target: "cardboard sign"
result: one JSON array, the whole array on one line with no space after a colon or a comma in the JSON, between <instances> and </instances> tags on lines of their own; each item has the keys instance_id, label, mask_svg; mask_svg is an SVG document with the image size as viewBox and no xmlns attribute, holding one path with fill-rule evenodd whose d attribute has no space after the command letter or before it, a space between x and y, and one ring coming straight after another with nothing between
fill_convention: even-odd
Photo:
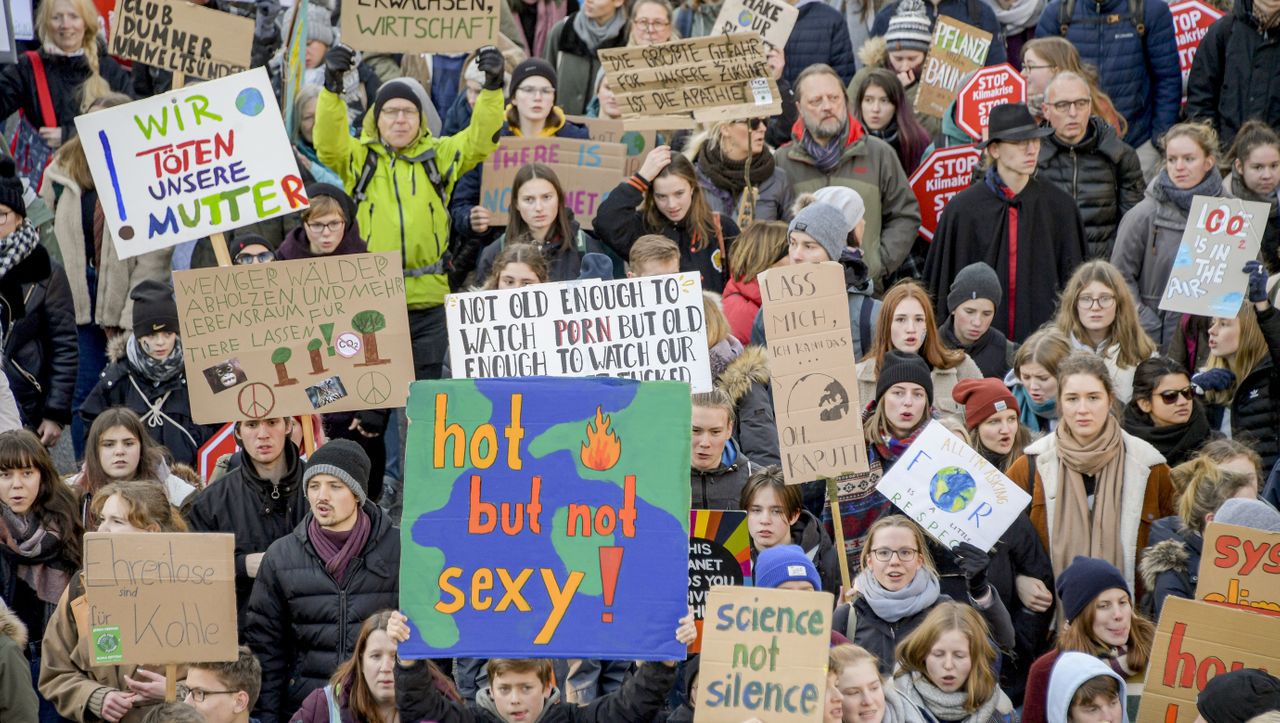
<instances>
[{"instance_id":1,"label":"cardboard sign","mask_svg":"<svg viewBox=\"0 0 1280 723\"><path fill-rule=\"evenodd\" d=\"M1244 300L1248 277L1242 270L1246 262L1257 258L1263 233L1268 220L1269 208L1267 204L1219 197L1195 196L1192 202L1186 227L1159 305L1160 310L1214 317L1235 318Z\"/></svg>"},{"instance_id":2,"label":"cardboard sign","mask_svg":"<svg viewBox=\"0 0 1280 723\"><path fill-rule=\"evenodd\" d=\"M738 723L755 717L774 723L821 723L823 716L833 597L830 593L773 589L714 587L708 597L708 623L705 628L699 680L699 695L694 720L698 723Z\"/></svg>"},{"instance_id":3,"label":"cardboard sign","mask_svg":"<svg viewBox=\"0 0 1280 723\"><path fill-rule=\"evenodd\" d=\"M341 22L341 38L343 43L359 50L389 53L448 53L467 52L495 43L499 30L499 5L497 0L474 0L463 2L416 0L412 2L380 0L349 0L344 4Z\"/></svg>"},{"instance_id":4,"label":"cardboard sign","mask_svg":"<svg viewBox=\"0 0 1280 723\"><path fill-rule=\"evenodd\" d=\"M952 198L971 184L973 171L980 161L982 153L973 145L934 149L909 178L910 186L918 202L922 219L919 234L932 242L943 209Z\"/></svg>"},{"instance_id":5,"label":"cardboard sign","mask_svg":"<svg viewBox=\"0 0 1280 723\"><path fill-rule=\"evenodd\" d=\"M817 479L834 478L842 485L842 495L856 494L871 487L861 416L843 267L834 261L817 264L805 264L769 269L761 274L762 312L768 346L770 376L783 473L787 484L799 484Z\"/></svg>"},{"instance_id":6,"label":"cardboard sign","mask_svg":"<svg viewBox=\"0 0 1280 723\"><path fill-rule=\"evenodd\" d=\"M52 160L54 150L47 145L34 126L24 117L20 116L16 122L10 149L17 175L24 180L32 190L38 192L42 182L43 172Z\"/></svg>"},{"instance_id":7,"label":"cardboard sign","mask_svg":"<svg viewBox=\"0 0 1280 723\"><path fill-rule=\"evenodd\" d=\"M300 210L308 205L304 187L265 68L261 67L75 118L76 124L119 257L127 258Z\"/></svg>"},{"instance_id":8,"label":"cardboard sign","mask_svg":"<svg viewBox=\"0 0 1280 723\"><path fill-rule=\"evenodd\" d=\"M32 0L10 0L3 4L8 6L12 13L11 21L14 31L14 36L17 40L28 41L35 40L32 4Z\"/></svg>"},{"instance_id":9,"label":"cardboard sign","mask_svg":"<svg viewBox=\"0 0 1280 723\"><path fill-rule=\"evenodd\" d=\"M1198 715L1195 705L1196 697L1210 679L1225 672L1242 668L1260 668L1274 673L1280 670L1280 657L1276 643L1280 638L1280 618L1229 608L1219 605L1169 596L1164 602L1154 642L1137 719L1138 723L1193 723Z\"/></svg>"},{"instance_id":10,"label":"cardboard sign","mask_svg":"<svg viewBox=\"0 0 1280 723\"><path fill-rule=\"evenodd\" d=\"M608 376L642 380L675 380L687 382L695 393L712 390L701 286L697 272L683 272L678 274L607 281L574 281L540 284L526 288L447 295L445 302L449 335L451 370L455 378L534 376Z\"/></svg>"},{"instance_id":11,"label":"cardboard sign","mask_svg":"<svg viewBox=\"0 0 1280 723\"><path fill-rule=\"evenodd\" d=\"M679 619L686 614L691 403L687 384L600 379L524 378L415 382L409 396L406 474L400 576L401 604L414 632L398 651L402 657L480 657L684 660L687 650L673 636Z\"/></svg>"},{"instance_id":12,"label":"cardboard sign","mask_svg":"<svg viewBox=\"0 0 1280 723\"><path fill-rule=\"evenodd\" d=\"M935 22L933 41L920 75L920 87L915 107L917 112L939 118L944 116L950 103L955 99L963 76L983 66L993 37L990 33L947 16L939 14Z\"/></svg>"},{"instance_id":13,"label":"cardboard sign","mask_svg":"<svg viewBox=\"0 0 1280 723\"><path fill-rule=\"evenodd\" d=\"M176 0L120 0L116 7L110 42L111 54L130 60L185 74L191 79L205 80L223 77L244 71L249 67L254 33L254 20Z\"/></svg>"},{"instance_id":14,"label":"cardboard sign","mask_svg":"<svg viewBox=\"0 0 1280 723\"><path fill-rule=\"evenodd\" d=\"M656 145L656 132L652 129L628 130L626 121L582 116L567 116L567 120L587 126L591 140L609 143L622 143L626 149L626 162L624 168L624 178L636 174L649 153Z\"/></svg>"},{"instance_id":15,"label":"cardboard sign","mask_svg":"<svg viewBox=\"0 0 1280 723\"><path fill-rule=\"evenodd\" d=\"M400 255L394 251L275 262L270 264L207 268L173 273L192 411L196 422L208 423L403 406L414 374Z\"/></svg>"},{"instance_id":16,"label":"cardboard sign","mask_svg":"<svg viewBox=\"0 0 1280 723\"><path fill-rule=\"evenodd\" d=\"M513 208L512 187L516 174L526 164L534 162L549 166L555 173L565 191L565 206L573 210L575 218L584 229L592 229L594 216L607 194L625 178L627 148L623 144L560 138L523 138L508 136L501 138L497 150L484 161L482 169L481 205L491 211L493 226L507 225Z\"/></svg>"},{"instance_id":17,"label":"cardboard sign","mask_svg":"<svg viewBox=\"0 0 1280 723\"><path fill-rule=\"evenodd\" d=\"M287 36L283 58L284 90L281 97L281 104L285 128L291 140L296 142L299 120L295 113L295 104L298 93L304 83L304 75L306 68L306 48L309 36L308 32L310 0L297 0Z\"/></svg>"},{"instance_id":18,"label":"cardboard sign","mask_svg":"<svg viewBox=\"0 0 1280 723\"><path fill-rule=\"evenodd\" d=\"M992 109L999 105L1026 102L1026 81L1011 65L1005 63L994 66L985 67L976 72L968 82L963 85L957 100L957 125L975 140L985 140L989 115Z\"/></svg>"},{"instance_id":19,"label":"cardboard sign","mask_svg":"<svg viewBox=\"0 0 1280 723\"><path fill-rule=\"evenodd\" d=\"M1031 497L982 456L949 431L941 422L934 420L929 423L895 465L880 480L876 489L941 544L949 548L961 542L967 542L988 552L1031 501Z\"/></svg>"},{"instance_id":20,"label":"cardboard sign","mask_svg":"<svg viewBox=\"0 0 1280 723\"><path fill-rule=\"evenodd\" d=\"M1222 12L1209 5L1198 0L1185 0L1170 5L1175 29L1175 40L1177 46L1185 96L1185 88L1197 49L1212 24L1223 16Z\"/></svg>"},{"instance_id":21,"label":"cardboard sign","mask_svg":"<svg viewBox=\"0 0 1280 723\"><path fill-rule=\"evenodd\" d=\"M625 116L647 116L692 113L699 122L766 117L781 113L780 95L766 61L766 45L756 33L738 34L683 40L648 46L605 49L597 51L610 85Z\"/></svg>"},{"instance_id":22,"label":"cardboard sign","mask_svg":"<svg viewBox=\"0 0 1280 723\"><path fill-rule=\"evenodd\" d=\"M1260 530L1214 522L1210 522L1205 530L1196 593L1198 599L1271 615L1280 616L1280 533L1270 533Z\"/></svg>"},{"instance_id":23,"label":"cardboard sign","mask_svg":"<svg viewBox=\"0 0 1280 723\"><path fill-rule=\"evenodd\" d=\"M701 635L708 593L714 586L750 586L752 582L752 564L746 511L734 510L691 510L690 517L688 606L692 608L699 633L698 639L688 647L690 653L700 652L702 639Z\"/></svg>"},{"instance_id":24,"label":"cardboard sign","mask_svg":"<svg viewBox=\"0 0 1280 723\"><path fill-rule=\"evenodd\" d=\"M235 661L238 655L235 589L234 535L210 533L87 533L84 538L84 569L89 618L91 660L93 665L126 666L130 665Z\"/></svg>"},{"instance_id":25,"label":"cardboard sign","mask_svg":"<svg viewBox=\"0 0 1280 723\"><path fill-rule=\"evenodd\" d=\"M0 4L0 63L16 63L16 42L11 14L6 4Z\"/></svg>"},{"instance_id":26,"label":"cardboard sign","mask_svg":"<svg viewBox=\"0 0 1280 723\"><path fill-rule=\"evenodd\" d=\"M731 35L735 33L754 32L760 36L768 50L784 48L798 18L799 10L793 5L781 0L727 0L722 6L714 25L715 34Z\"/></svg>"},{"instance_id":27,"label":"cardboard sign","mask_svg":"<svg viewBox=\"0 0 1280 723\"><path fill-rule=\"evenodd\" d=\"M197 472L203 482L208 483L218 462L224 455L233 454L240 448L234 433L234 423L226 423L216 433L199 448L197 455Z\"/></svg>"}]
</instances>

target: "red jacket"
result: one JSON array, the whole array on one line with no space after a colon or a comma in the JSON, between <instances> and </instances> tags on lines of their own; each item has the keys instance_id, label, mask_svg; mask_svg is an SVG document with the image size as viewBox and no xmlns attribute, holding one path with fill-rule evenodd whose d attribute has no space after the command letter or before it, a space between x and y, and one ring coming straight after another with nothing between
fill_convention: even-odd
<instances>
[{"instance_id":1,"label":"red jacket","mask_svg":"<svg viewBox=\"0 0 1280 723\"><path fill-rule=\"evenodd\" d=\"M762 304L762 300L758 277L743 283L731 277L725 285L722 299L724 312L733 335L745 345L749 344L752 326Z\"/></svg>"}]
</instances>

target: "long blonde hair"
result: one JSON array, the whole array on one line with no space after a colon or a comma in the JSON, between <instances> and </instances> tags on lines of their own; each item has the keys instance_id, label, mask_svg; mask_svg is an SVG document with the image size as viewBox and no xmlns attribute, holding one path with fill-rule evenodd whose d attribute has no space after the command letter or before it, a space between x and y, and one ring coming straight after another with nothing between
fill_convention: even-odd
<instances>
[{"instance_id":1,"label":"long blonde hair","mask_svg":"<svg viewBox=\"0 0 1280 723\"><path fill-rule=\"evenodd\" d=\"M1132 368L1155 352L1156 348L1139 321L1136 304L1122 275L1116 267L1104 260L1093 260L1079 266L1068 281L1061 295L1055 325L1062 333L1072 335L1082 342L1088 342L1087 332L1080 320L1077 302L1084 289L1094 282L1099 282L1111 291L1115 299L1115 317L1108 332L1107 342L1118 346L1118 365L1125 368Z\"/></svg>"},{"instance_id":2,"label":"long blonde hair","mask_svg":"<svg viewBox=\"0 0 1280 723\"><path fill-rule=\"evenodd\" d=\"M101 76L98 37L100 25L97 9L90 0L65 0L81 18L84 24L84 33L81 45L90 73L80 87L80 111L86 111L95 100L112 92L108 82ZM35 29L43 45L52 43L52 24L57 0L45 0L40 6L35 19ZM72 119L58 119L64 124Z\"/></svg>"},{"instance_id":3,"label":"long blonde hair","mask_svg":"<svg viewBox=\"0 0 1280 723\"><path fill-rule=\"evenodd\" d=\"M968 639L972 667L962 687L966 695L965 709L970 712L976 711L998 691L998 680L994 668L997 654L989 639L990 633L986 622L971 605L954 602L943 602L934 607L919 626L898 644L896 652L899 669L927 677L927 659L940 637L951 631L958 631Z\"/></svg>"},{"instance_id":4,"label":"long blonde hair","mask_svg":"<svg viewBox=\"0 0 1280 723\"><path fill-rule=\"evenodd\" d=\"M730 266L733 272L733 278L740 283L750 282L760 273L768 269L788 255L788 224L781 221L757 221L744 228L729 250Z\"/></svg>"},{"instance_id":5,"label":"long blonde hair","mask_svg":"<svg viewBox=\"0 0 1280 723\"><path fill-rule=\"evenodd\" d=\"M1211 352L1205 364L1205 369L1224 368L1230 370L1236 379L1228 389L1219 391L1207 391L1204 396L1209 404L1228 405L1232 403L1238 386L1244 379L1268 353L1267 343L1258 324L1255 308L1252 303L1243 303L1233 322L1239 326L1239 344L1235 353L1228 359L1222 358ZM1215 323L1222 318L1217 316Z\"/></svg>"},{"instance_id":6,"label":"long blonde hair","mask_svg":"<svg viewBox=\"0 0 1280 723\"><path fill-rule=\"evenodd\" d=\"M1249 476L1221 468L1215 461L1202 454L1173 468L1170 473L1176 487L1182 490L1177 502L1178 515L1186 527L1198 533L1203 533L1206 525L1206 516L1217 511L1226 500L1231 498L1253 481Z\"/></svg>"}]
</instances>

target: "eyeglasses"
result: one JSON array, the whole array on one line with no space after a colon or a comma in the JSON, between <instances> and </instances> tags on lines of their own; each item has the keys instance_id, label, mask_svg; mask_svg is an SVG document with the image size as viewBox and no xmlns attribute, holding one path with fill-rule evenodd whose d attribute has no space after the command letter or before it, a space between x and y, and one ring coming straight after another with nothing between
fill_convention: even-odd
<instances>
[{"instance_id":1,"label":"eyeglasses","mask_svg":"<svg viewBox=\"0 0 1280 723\"><path fill-rule=\"evenodd\" d=\"M244 265L266 263L274 260L276 255L270 250L255 254L244 252L238 253L234 258L235 265Z\"/></svg>"},{"instance_id":2,"label":"eyeglasses","mask_svg":"<svg viewBox=\"0 0 1280 723\"><path fill-rule=\"evenodd\" d=\"M888 562L896 555L898 559L905 563L912 562L918 554L918 550L913 548L907 548L896 550L889 548L875 548L871 552L875 559L880 562Z\"/></svg>"},{"instance_id":3,"label":"eyeglasses","mask_svg":"<svg viewBox=\"0 0 1280 723\"><path fill-rule=\"evenodd\" d=\"M1112 307L1116 301L1115 296L1109 295L1097 296L1099 297L1083 296L1078 297L1077 302L1077 307L1081 309L1090 309L1096 307L1100 309L1107 309Z\"/></svg>"},{"instance_id":4,"label":"eyeglasses","mask_svg":"<svg viewBox=\"0 0 1280 723\"><path fill-rule=\"evenodd\" d=\"M1157 394L1163 403L1167 405L1175 404L1179 396L1189 401L1194 398L1194 391L1192 386L1188 386L1182 389L1162 391Z\"/></svg>"},{"instance_id":5,"label":"eyeglasses","mask_svg":"<svg viewBox=\"0 0 1280 723\"><path fill-rule=\"evenodd\" d=\"M1022 68L1027 71L1032 71L1037 70L1054 68L1057 67L1051 64L1046 64L1038 65L1024 62Z\"/></svg>"},{"instance_id":6,"label":"eyeglasses","mask_svg":"<svg viewBox=\"0 0 1280 723\"><path fill-rule=\"evenodd\" d=\"M541 87L521 86L516 89L517 93L527 96L551 96L555 94L555 89L552 87Z\"/></svg>"},{"instance_id":7,"label":"eyeglasses","mask_svg":"<svg viewBox=\"0 0 1280 723\"><path fill-rule=\"evenodd\" d=\"M1072 101L1063 101L1055 102L1050 104L1058 113L1066 113L1073 109L1077 111L1086 111L1091 105L1091 98L1083 98Z\"/></svg>"},{"instance_id":8,"label":"eyeglasses","mask_svg":"<svg viewBox=\"0 0 1280 723\"><path fill-rule=\"evenodd\" d=\"M749 130L754 131L759 129L764 126L766 122L764 119L756 118L752 118L750 119L738 119L731 121L731 124L737 125L740 124L746 124L749 128Z\"/></svg>"},{"instance_id":9,"label":"eyeglasses","mask_svg":"<svg viewBox=\"0 0 1280 723\"><path fill-rule=\"evenodd\" d=\"M393 119L416 116L420 113L417 109L412 107L408 108L388 108L384 107L380 112L379 117L386 116Z\"/></svg>"},{"instance_id":10,"label":"eyeglasses","mask_svg":"<svg viewBox=\"0 0 1280 723\"><path fill-rule=\"evenodd\" d=\"M345 225L345 221L340 220L336 220L325 223L320 223L308 222L306 225L308 230L316 234L341 231Z\"/></svg>"},{"instance_id":11,"label":"eyeglasses","mask_svg":"<svg viewBox=\"0 0 1280 723\"><path fill-rule=\"evenodd\" d=\"M670 25L670 21L659 19L643 19L634 21L635 25L643 30L650 31L666 28Z\"/></svg>"},{"instance_id":12,"label":"eyeglasses","mask_svg":"<svg viewBox=\"0 0 1280 723\"><path fill-rule=\"evenodd\" d=\"M229 694L235 694L239 692L235 690L206 690L198 688L190 688L180 683L177 687L178 699L184 699L189 695L195 703L203 703L206 697L210 695Z\"/></svg>"}]
</instances>

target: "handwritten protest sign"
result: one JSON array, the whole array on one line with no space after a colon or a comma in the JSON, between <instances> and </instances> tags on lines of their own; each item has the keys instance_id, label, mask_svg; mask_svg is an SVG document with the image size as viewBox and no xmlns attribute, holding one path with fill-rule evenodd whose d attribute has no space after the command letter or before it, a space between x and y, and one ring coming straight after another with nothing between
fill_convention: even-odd
<instances>
[{"instance_id":1,"label":"handwritten protest sign","mask_svg":"<svg viewBox=\"0 0 1280 723\"><path fill-rule=\"evenodd\" d=\"M985 140L989 116L992 109L999 105L1026 102L1026 82L1018 71L1006 62L999 65L981 68L961 88L957 101L956 121L959 127L975 140Z\"/></svg>"},{"instance_id":2,"label":"handwritten protest sign","mask_svg":"<svg viewBox=\"0 0 1280 723\"><path fill-rule=\"evenodd\" d=\"M295 103L298 93L304 83L304 73L306 69L306 48L309 36L308 28L310 0L297 0L287 35L283 59L283 76L284 88L281 97L281 104L285 128L291 140L297 141L299 119L295 111Z\"/></svg>"},{"instance_id":3,"label":"handwritten protest sign","mask_svg":"<svg viewBox=\"0 0 1280 723\"><path fill-rule=\"evenodd\" d=\"M919 233L926 239L932 241L943 209L952 198L971 184L974 169L980 160L982 154L972 145L934 149L910 177L909 184L918 202L922 219Z\"/></svg>"},{"instance_id":4,"label":"handwritten protest sign","mask_svg":"<svg viewBox=\"0 0 1280 723\"><path fill-rule=\"evenodd\" d=\"M992 39L992 34L947 16L939 14L935 22L932 44L920 74L920 88L915 107L917 112L939 118L945 114L950 103L955 99L962 77L967 73L981 67L985 62Z\"/></svg>"},{"instance_id":5,"label":"handwritten protest sign","mask_svg":"<svg viewBox=\"0 0 1280 723\"><path fill-rule=\"evenodd\" d=\"M1210 602L1234 606L1248 611L1280 616L1280 534L1255 529L1212 522L1205 529L1196 598Z\"/></svg>"},{"instance_id":6,"label":"handwritten protest sign","mask_svg":"<svg viewBox=\"0 0 1280 723\"><path fill-rule=\"evenodd\" d=\"M343 43L359 50L394 53L413 52L468 52L494 43L498 32L500 0L402 0L395 2L384 0L348 0L344 4L341 22L341 35Z\"/></svg>"},{"instance_id":7,"label":"handwritten protest sign","mask_svg":"<svg viewBox=\"0 0 1280 723\"><path fill-rule=\"evenodd\" d=\"M822 722L833 599L831 593L757 588L714 587L708 598L709 622L705 628L700 668L698 705L695 710L696 723L738 723L754 717L774 723Z\"/></svg>"},{"instance_id":8,"label":"handwritten protest sign","mask_svg":"<svg viewBox=\"0 0 1280 723\"><path fill-rule=\"evenodd\" d=\"M264 67L76 117L78 131L119 256L126 258L297 211L307 205L304 186Z\"/></svg>"},{"instance_id":9,"label":"handwritten protest sign","mask_svg":"<svg viewBox=\"0 0 1280 723\"><path fill-rule=\"evenodd\" d=\"M746 512L735 510L692 510L690 514L689 569L688 605L693 610L699 634L698 639L688 647L691 654L699 652L707 596L713 586L749 586L752 582L752 564Z\"/></svg>"},{"instance_id":10,"label":"handwritten protest sign","mask_svg":"<svg viewBox=\"0 0 1280 723\"><path fill-rule=\"evenodd\" d=\"M1175 39L1178 52L1185 97L1185 87L1198 47L1212 24L1223 16L1222 12L1209 5L1198 0L1185 0L1170 5L1175 31Z\"/></svg>"},{"instance_id":11,"label":"handwritten protest sign","mask_svg":"<svg viewBox=\"0 0 1280 723\"><path fill-rule=\"evenodd\" d=\"M624 168L624 178L635 174L641 166L648 154L656 146L656 132L651 129L629 130L625 121L604 118L579 116L566 116L569 120L586 126L591 140L609 143L622 143L626 149L626 162Z\"/></svg>"},{"instance_id":12,"label":"handwritten protest sign","mask_svg":"<svg viewBox=\"0 0 1280 723\"><path fill-rule=\"evenodd\" d=\"M254 20L177 0L120 0L116 7L110 42L110 51L113 55L205 80L223 77L246 70L249 66L254 34Z\"/></svg>"},{"instance_id":13,"label":"handwritten protest sign","mask_svg":"<svg viewBox=\"0 0 1280 723\"><path fill-rule=\"evenodd\" d=\"M414 373L400 254L389 252L311 258L260 265L207 268L173 273L189 391L194 420L206 423L403 406Z\"/></svg>"},{"instance_id":14,"label":"handwritten protest sign","mask_svg":"<svg viewBox=\"0 0 1280 723\"><path fill-rule=\"evenodd\" d=\"M843 496L869 492L874 483L870 478L861 418L862 406L858 398L844 270L836 261L770 269L760 274L765 332L768 343L770 377L785 483L798 484L822 478L838 479Z\"/></svg>"},{"instance_id":15,"label":"handwritten protest sign","mask_svg":"<svg viewBox=\"0 0 1280 723\"><path fill-rule=\"evenodd\" d=\"M421 381L413 384L408 404L407 479L415 481L405 488L400 586L402 607L412 622L413 635L398 650L402 657L558 657L624 659L684 659L687 650L673 636L678 619L686 615L691 402L686 384L602 379L523 379Z\"/></svg>"},{"instance_id":16,"label":"handwritten protest sign","mask_svg":"<svg viewBox=\"0 0 1280 723\"><path fill-rule=\"evenodd\" d=\"M1270 211L1267 204L1220 197L1195 196L1192 201L1187 224L1158 309L1210 317L1235 317L1244 301L1247 277L1242 268L1248 260L1256 259Z\"/></svg>"},{"instance_id":17,"label":"handwritten protest sign","mask_svg":"<svg viewBox=\"0 0 1280 723\"><path fill-rule=\"evenodd\" d=\"M30 188L38 191L42 182L43 172L52 159L54 152L46 143L32 124L24 117L20 116L16 123L10 148L10 152L15 164L17 175L26 181Z\"/></svg>"},{"instance_id":18,"label":"handwritten protest sign","mask_svg":"<svg viewBox=\"0 0 1280 723\"><path fill-rule=\"evenodd\" d=\"M0 4L0 62L7 63L16 62L16 42L11 14L6 4Z\"/></svg>"},{"instance_id":19,"label":"handwritten protest sign","mask_svg":"<svg viewBox=\"0 0 1280 723\"><path fill-rule=\"evenodd\" d=\"M755 32L682 40L648 46L598 50L609 83L625 116L647 116L692 113L698 121L767 117L781 112L780 96L766 61L766 45Z\"/></svg>"},{"instance_id":20,"label":"handwritten protest sign","mask_svg":"<svg viewBox=\"0 0 1280 723\"><path fill-rule=\"evenodd\" d=\"M1169 596L1164 601L1149 663L1137 723L1193 723L1197 718L1196 697L1210 679L1223 673L1245 667L1280 672L1280 655L1275 641L1280 641L1280 618L1203 602Z\"/></svg>"},{"instance_id":21,"label":"handwritten protest sign","mask_svg":"<svg viewBox=\"0 0 1280 723\"><path fill-rule=\"evenodd\" d=\"M574 211L574 217L583 228L590 229L596 213L607 194L625 178L626 148L623 144L556 138L523 138L508 136L501 139L497 150L484 161L480 205L490 210L493 225L507 225L513 205L512 184L519 169L531 162L547 165L554 171L565 193L564 205Z\"/></svg>"},{"instance_id":22,"label":"handwritten protest sign","mask_svg":"<svg viewBox=\"0 0 1280 723\"><path fill-rule=\"evenodd\" d=\"M1030 496L1006 477L992 464L935 420L928 424L889 472L879 482L877 490L917 523L932 537L947 548L965 541L988 552L1031 501Z\"/></svg>"},{"instance_id":23,"label":"handwritten protest sign","mask_svg":"<svg viewBox=\"0 0 1280 723\"><path fill-rule=\"evenodd\" d=\"M783 49L798 18L799 10L794 6L782 0L727 0L722 6L714 25L714 33L727 35L746 32L755 32L761 37L767 49Z\"/></svg>"},{"instance_id":24,"label":"handwritten protest sign","mask_svg":"<svg viewBox=\"0 0 1280 723\"><path fill-rule=\"evenodd\" d=\"M445 297L452 374L456 377L565 376L608 376L647 380L677 380L689 383L694 393L712 389L700 280L696 273L686 273L609 281L568 281L518 289L452 294Z\"/></svg>"},{"instance_id":25,"label":"handwritten protest sign","mask_svg":"<svg viewBox=\"0 0 1280 723\"><path fill-rule=\"evenodd\" d=\"M234 535L199 533L86 533L84 539L84 570L93 665L159 664L234 661L237 657L237 624L234 579Z\"/></svg>"}]
</instances>

